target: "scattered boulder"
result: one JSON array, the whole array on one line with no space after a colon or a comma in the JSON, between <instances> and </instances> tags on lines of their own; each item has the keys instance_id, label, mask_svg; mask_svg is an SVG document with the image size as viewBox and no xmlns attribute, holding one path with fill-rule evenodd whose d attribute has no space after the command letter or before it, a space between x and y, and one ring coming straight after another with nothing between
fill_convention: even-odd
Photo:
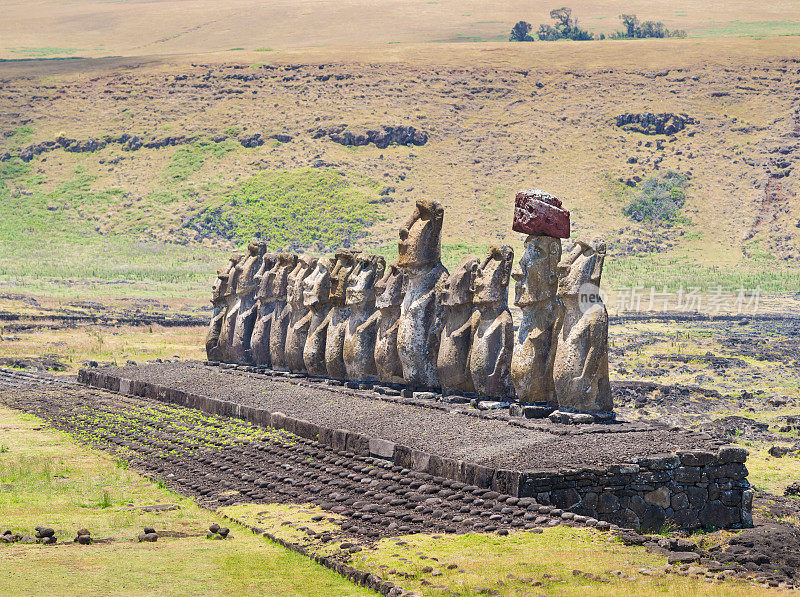
<instances>
[{"instance_id":1,"label":"scattered boulder","mask_svg":"<svg viewBox=\"0 0 800 597\"><path fill-rule=\"evenodd\" d=\"M242 135L237 139L241 145L246 148L254 148L263 145L265 141L259 133L251 135Z\"/></svg>"},{"instance_id":2,"label":"scattered boulder","mask_svg":"<svg viewBox=\"0 0 800 597\"><path fill-rule=\"evenodd\" d=\"M778 458L785 456L790 450L790 448L782 446L773 445L768 451L769 455Z\"/></svg>"},{"instance_id":3,"label":"scattered boulder","mask_svg":"<svg viewBox=\"0 0 800 597\"><path fill-rule=\"evenodd\" d=\"M689 124L697 124L696 120L686 114L660 113L661 114L645 113L627 113L616 116L616 126L624 129L628 131L638 132L648 135L671 135L683 130Z\"/></svg>"},{"instance_id":4,"label":"scattered boulder","mask_svg":"<svg viewBox=\"0 0 800 597\"><path fill-rule=\"evenodd\" d=\"M379 148L385 148L392 144L409 146L411 145L420 146L428 142L428 134L411 126L394 126L384 125L376 130L367 130L351 128L347 125L338 125L327 128L320 128L312 132L312 137L316 139L326 137L345 146L361 146L373 143Z\"/></svg>"},{"instance_id":5,"label":"scattered boulder","mask_svg":"<svg viewBox=\"0 0 800 597\"><path fill-rule=\"evenodd\" d=\"M77 530L76 538L73 541L81 545L90 545L93 541L91 537L90 531L84 528Z\"/></svg>"},{"instance_id":6,"label":"scattered boulder","mask_svg":"<svg viewBox=\"0 0 800 597\"><path fill-rule=\"evenodd\" d=\"M158 534L153 527L144 527L143 532L138 535L138 542L156 542L158 539Z\"/></svg>"},{"instance_id":7,"label":"scattered boulder","mask_svg":"<svg viewBox=\"0 0 800 597\"><path fill-rule=\"evenodd\" d=\"M786 496L796 496L800 497L800 480L799 482L795 482L791 484L785 489L784 494Z\"/></svg>"}]
</instances>

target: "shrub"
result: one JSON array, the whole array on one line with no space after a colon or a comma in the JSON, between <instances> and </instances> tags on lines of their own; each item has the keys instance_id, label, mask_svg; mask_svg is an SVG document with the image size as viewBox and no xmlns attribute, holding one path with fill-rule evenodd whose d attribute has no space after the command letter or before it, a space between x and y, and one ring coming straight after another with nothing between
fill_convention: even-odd
<instances>
[{"instance_id":1,"label":"shrub","mask_svg":"<svg viewBox=\"0 0 800 597\"><path fill-rule=\"evenodd\" d=\"M509 41L515 41L519 42L528 41L534 41L534 38L529 34L532 28L531 24L524 21L519 21L514 26L511 31L509 38Z\"/></svg>"},{"instance_id":2,"label":"shrub","mask_svg":"<svg viewBox=\"0 0 800 597\"><path fill-rule=\"evenodd\" d=\"M538 39L544 41L554 41L562 39L568 39L578 41L594 39L594 34L580 28L577 19L572 17L572 9L563 6L562 8L551 10L550 15L554 22L554 25L541 24L537 32Z\"/></svg>"},{"instance_id":3,"label":"shrub","mask_svg":"<svg viewBox=\"0 0 800 597\"><path fill-rule=\"evenodd\" d=\"M638 222L646 222L658 225L674 222L681 208L685 205L687 181L686 177L674 171L668 171L662 175L649 177L641 182L632 193L630 200L623 209L625 215Z\"/></svg>"},{"instance_id":4,"label":"shrub","mask_svg":"<svg viewBox=\"0 0 800 597\"><path fill-rule=\"evenodd\" d=\"M686 32L683 30L676 30L670 31L661 21L648 21L640 22L637 16L633 14L622 14L618 16L626 30L614 33L612 37L616 39L640 39L651 38L686 37Z\"/></svg>"}]
</instances>

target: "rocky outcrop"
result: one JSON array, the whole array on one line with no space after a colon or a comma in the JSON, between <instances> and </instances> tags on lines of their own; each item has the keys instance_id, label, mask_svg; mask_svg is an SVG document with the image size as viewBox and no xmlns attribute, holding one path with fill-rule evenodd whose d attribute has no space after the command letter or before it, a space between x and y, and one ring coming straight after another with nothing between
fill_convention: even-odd
<instances>
[{"instance_id":1,"label":"rocky outcrop","mask_svg":"<svg viewBox=\"0 0 800 597\"><path fill-rule=\"evenodd\" d=\"M333 141L346 146L362 146L373 143L379 148L385 148L392 144L410 146L422 146L428 141L428 134L411 126L394 126L384 125L376 130L355 129L346 125L338 125L326 128L320 128L312 131L312 137L316 139L326 137Z\"/></svg>"},{"instance_id":2,"label":"rocky outcrop","mask_svg":"<svg viewBox=\"0 0 800 597\"><path fill-rule=\"evenodd\" d=\"M638 132L648 135L655 135L660 134L667 135L671 135L681 131L689 124L697 124L696 120L686 114L660 113L661 114L645 113L627 113L616 116L616 126L629 131Z\"/></svg>"}]
</instances>

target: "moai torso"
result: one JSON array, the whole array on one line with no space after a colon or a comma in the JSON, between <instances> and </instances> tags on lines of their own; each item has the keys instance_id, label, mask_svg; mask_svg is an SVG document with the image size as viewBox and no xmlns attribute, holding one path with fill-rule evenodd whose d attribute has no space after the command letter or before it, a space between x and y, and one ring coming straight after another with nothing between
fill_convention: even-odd
<instances>
[{"instance_id":1,"label":"moai torso","mask_svg":"<svg viewBox=\"0 0 800 597\"><path fill-rule=\"evenodd\" d=\"M473 333L470 354L470 373L475 390L478 394L499 399L513 399L514 392L511 376L511 365L514 339L513 320L507 304L508 296L508 288L513 262L513 250L508 246L492 247L476 274L473 301L477 310L473 315Z\"/></svg>"},{"instance_id":2,"label":"moai torso","mask_svg":"<svg viewBox=\"0 0 800 597\"><path fill-rule=\"evenodd\" d=\"M224 314L220 332L218 346L219 346L220 360L227 362L231 362L232 358L230 348L234 333L236 318L238 311L236 288L240 270L239 265L243 257L241 254L233 254L230 259L230 263L229 273L225 290L223 297L224 303Z\"/></svg>"},{"instance_id":3,"label":"moai torso","mask_svg":"<svg viewBox=\"0 0 800 597\"><path fill-rule=\"evenodd\" d=\"M557 296L558 276L556 269L561 257L561 241L551 236L527 236L523 254L512 275L516 282L515 303L523 311L514 347L511 372L517 399L523 403L545 402L553 408L558 407L553 374L553 369L563 308Z\"/></svg>"},{"instance_id":4,"label":"moai torso","mask_svg":"<svg viewBox=\"0 0 800 597\"><path fill-rule=\"evenodd\" d=\"M385 261L382 257L372 255L358 257L356 268L350 276L346 292L346 304L351 311L345 327L343 354L347 378L356 381L374 381L377 377L377 369L375 361L375 351L378 317L375 305L375 283L382 277L385 267Z\"/></svg>"},{"instance_id":5,"label":"moai torso","mask_svg":"<svg viewBox=\"0 0 800 597\"><path fill-rule=\"evenodd\" d=\"M408 279L399 321L397 345L405 382L411 387L434 389L440 387L437 368L439 337L443 322L443 308L440 301L441 283L448 272L440 262L441 250L440 241L444 210L439 201L427 200L418 200L414 214L400 231L398 264Z\"/></svg>"},{"instance_id":6,"label":"moai torso","mask_svg":"<svg viewBox=\"0 0 800 597\"><path fill-rule=\"evenodd\" d=\"M235 265L231 260L227 268L220 268L217 272L217 278L212 288L212 298L213 312L206 338L206 345L207 359L217 361L221 360L223 352L220 347L219 342L226 311L225 308L226 304L225 299L230 272Z\"/></svg>"},{"instance_id":7,"label":"moai torso","mask_svg":"<svg viewBox=\"0 0 800 597\"><path fill-rule=\"evenodd\" d=\"M329 320L327 330L325 353L325 359L327 375L334 379L345 380L347 376L343 353L345 332L350 314L350 306L346 304L346 292L349 278L356 265L356 256L354 252L349 250L337 250L335 257L335 262L331 275L331 309L328 316Z\"/></svg>"},{"instance_id":8,"label":"moai torso","mask_svg":"<svg viewBox=\"0 0 800 597\"><path fill-rule=\"evenodd\" d=\"M238 311L234 329L234 335L231 350L234 361L242 364L251 362L250 343L258 308L255 297L258 287L255 277L260 268L266 247L263 243L251 242L248 246L248 251L237 283Z\"/></svg>"},{"instance_id":9,"label":"moai torso","mask_svg":"<svg viewBox=\"0 0 800 597\"><path fill-rule=\"evenodd\" d=\"M466 257L446 279L442 296L442 302L445 308L444 325L441 335L437 364L439 379L443 393L473 393L474 389L470 373L470 349L472 341L472 315L474 310L473 297L475 276L480 262L474 257Z\"/></svg>"},{"instance_id":10,"label":"moai torso","mask_svg":"<svg viewBox=\"0 0 800 597\"><path fill-rule=\"evenodd\" d=\"M267 367L271 366L268 341L274 306L274 299L273 290L275 277L280 266L279 261L279 255L275 253L268 253L263 256L262 265L256 277L258 288L256 295L258 308L256 322L251 337L251 352L254 363Z\"/></svg>"},{"instance_id":11,"label":"moai torso","mask_svg":"<svg viewBox=\"0 0 800 597\"><path fill-rule=\"evenodd\" d=\"M291 309L288 302L288 293L294 282L293 276L297 274L296 270L298 262L297 256L289 253L282 253L279 259L281 265L275 278L275 298L269 335L269 348L271 367L277 370L288 370L285 357L285 346L287 330L291 316Z\"/></svg>"},{"instance_id":12,"label":"moai torso","mask_svg":"<svg viewBox=\"0 0 800 597\"><path fill-rule=\"evenodd\" d=\"M305 305L303 301L303 291L305 280L315 270L317 259L304 256L300 256L291 285L287 288L287 302L290 306L291 312L289 324L287 329L284 353L286 366L290 371L297 372L305 371L305 365L303 359L303 351L307 337L311 316L311 312Z\"/></svg>"},{"instance_id":13,"label":"moai torso","mask_svg":"<svg viewBox=\"0 0 800 597\"><path fill-rule=\"evenodd\" d=\"M328 315L331 308L330 300L331 282L330 272L333 266L332 259L320 257L312 274L305 279L303 295L304 305L309 309L311 316L303 352L303 358L306 371L312 376L324 377L328 374L325 361L325 351L328 323Z\"/></svg>"},{"instance_id":14,"label":"moai torso","mask_svg":"<svg viewBox=\"0 0 800 597\"><path fill-rule=\"evenodd\" d=\"M389 384L403 383L403 372L397 349L397 338L400 314L404 293L404 275L395 262L387 267L384 275L376 284L377 333L374 357L379 381Z\"/></svg>"},{"instance_id":15,"label":"moai torso","mask_svg":"<svg viewBox=\"0 0 800 597\"><path fill-rule=\"evenodd\" d=\"M554 376L559 408L587 412L606 412L614 410L608 368L608 314L598 292L606 249L604 240L595 238L588 244L579 240L559 265L559 280L558 293L565 310L563 323L560 332L554 368Z\"/></svg>"}]
</instances>

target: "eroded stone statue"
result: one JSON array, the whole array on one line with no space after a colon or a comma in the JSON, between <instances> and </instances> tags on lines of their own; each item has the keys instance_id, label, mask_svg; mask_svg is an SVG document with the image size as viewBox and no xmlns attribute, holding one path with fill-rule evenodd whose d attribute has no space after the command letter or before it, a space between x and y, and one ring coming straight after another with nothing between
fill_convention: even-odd
<instances>
[{"instance_id":1,"label":"eroded stone statue","mask_svg":"<svg viewBox=\"0 0 800 597\"><path fill-rule=\"evenodd\" d=\"M298 259L297 255L288 253L281 253L279 260L280 265L274 281L276 291L269 334L269 350L271 367L276 370L288 370L285 355L285 346L287 330L291 316L291 309L288 302L288 295L294 281L293 276L297 275Z\"/></svg>"},{"instance_id":2,"label":"eroded stone statue","mask_svg":"<svg viewBox=\"0 0 800 597\"><path fill-rule=\"evenodd\" d=\"M253 360L256 364L269 367L271 364L268 341L272 319L271 315L274 308L274 296L273 291L274 279L279 267L279 255L275 253L266 253L262 260L262 266L256 276L258 287L256 294L256 300L258 304L258 314L251 338L251 352Z\"/></svg>"},{"instance_id":3,"label":"eroded stone statue","mask_svg":"<svg viewBox=\"0 0 800 597\"><path fill-rule=\"evenodd\" d=\"M212 300L213 312L206 338L206 351L208 360L221 361L224 355L219 343L222 328L226 313L226 303L225 298L227 291L228 279L235 263L232 259L226 268L217 269L217 278L212 287Z\"/></svg>"},{"instance_id":4,"label":"eroded stone statue","mask_svg":"<svg viewBox=\"0 0 800 597\"><path fill-rule=\"evenodd\" d=\"M414 388L440 388L437 366L439 339L443 323L443 307L440 300L441 284L448 272L441 262L441 233L444 216L444 208L438 201L427 199L417 200L415 212L400 230L398 265L408 279L399 321L397 346L405 383Z\"/></svg>"},{"instance_id":5,"label":"eroded stone statue","mask_svg":"<svg viewBox=\"0 0 800 597\"><path fill-rule=\"evenodd\" d=\"M558 284L557 267L561 259L561 242L558 238L531 235L526 238L524 251L512 274L515 281L515 303L522 311L514 347L511 373L517 399L522 403L546 402L553 408L558 408L553 372L559 328L563 314L563 308L557 296Z\"/></svg>"},{"instance_id":6,"label":"eroded stone statue","mask_svg":"<svg viewBox=\"0 0 800 597\"><path fill-rule=\"evenodd\" d=\"M327 375L334 379L345 380L347 376L343 353L345 332L351 311L350 306L346 304L346 293L350 277L356 266L356 253L350 250L340 249L335 252L335 261L331 275L331 309L328 315L328 321L325 356Z\"/></svg>"},{"instance_id":7,"label":"eroded stone statue","mask_svg":"<svg viewBox=\"0 0 800 597\"><path fill-rule=\"evenodd\" d=\"M314 270L305 280L303 286L303 297L304 305L309 309L311 316L308 327L307 338L304 346L303 357L305 368L309 375L323 377L327 375L327 371L325 359L325 351L328 323L328 315L331 308L330 296L331 290L331 272L333 265L331 258L320 258L317 262Z\"/></svg>"},{"instance_id":8,"label":"eroded stone statue","mask_svg":"<svg viewBox=\"0 0 800 597\"><path fill-rule=\"evenodd\" d=\"M606 250L605 240L595 237L589 244L578 240L571 251L563 258L558 267L559 278L558 295L564 306L564 317L560 332L554 368L554 377L559 408L571 411L594 413L608 413L613 407L608 367L608 313L601 299L599 287Z\"/></svg>"},{"instance_id":9,"label":"eroded stone statue","mask_svg":"<svg viewBox=\"0 0 800 597\"><path fill-rule=\"evenodd\" d=\"M305 256L299 256L291 284L287 290L287 302L291 310L290 320L287 329L284 353L286 366L290 371L297 372L305 371L305 365L303 359L303 352L312 315L309 309L305 305L303 299L303 293L305 281L313 272L316 267L317 259Z\"/></svg>"},{"instance_id":10,"label":"eroded stone statue","mask_svg":"<svg viewBox=\"0 0 800 597\"><path fill-rule=\"evenodd\" d=\"M472 328L473 322L472 315L474 310L473 299L475 278L479 264L479 259L470 256L463 259L454 271L447 278L443 285L442 302L445 308L444 325L441 335L437 362L439 379L443 393L458 394L471 393L475 391L470 372L470 350L473 332Z\"/></svg>"},{"instance_id":11,"label":"eroded stone statue","mask_svg":"<svg viewBox=\"0 0 800 597\"><path fill-rule=\"evenodd\" d=\"M240 254L235 254L230 257L229 273L225 290L223 297L224 301L224 315L218 343L221 359L227 362L231 362L231 346L233 339L236 319L238 312L236 289L240 271L239 264L244 256Z\"/></svg>"},{"instance_id":12,"label":"eroded stone statue","mask_svg":"<svg viewBox=\"0 0 800 597\"><path fill-rule=\"evenodd\" d=\"M233 340L231 346L231 357L234 362L244 364L252 362L252 356L250 347L251 337L257 316L258 306L256 299L256 294L258 287L255 277L261 266L266 247L264 243L252 242L248 244L248 251L244 259L237 267L241 268L238 279L236 292L238 301L238 310L235 323Z\"/></svg>"},{"instance_id":13,"label":"eroded stone statue","mask_svg":"<svg viewBox=\"0 0 800 597\"><path fill-rule=\"evenodd\" d=\"M470 354L470 373L475 390L478 394L501 399L512 399L514 395L513 385L510 374L514 340L513 319L508 307L508 288L513 262L513 249L509 246L505 245L500 247L492 247L476 272L473 299L476 311L473 315L473 333Z\"/></svg>"},{"instance_id":14,"label":"eroded stone statue","mask_svg":"<svg viewBox=\"0 0 800 597\"><path fill-rule=\"evenodd\" d=\"M343 354L347 379L361 382L366 381L375 381L377 377L377 369L375 361L375 349L379 316L376 310L375 284L382 277L385 267L385 261L382 257L374 255L366 255L357 257L357 265L349 277L345 302L351 311L345 327Z\"/></svg>"},{"instance_id":15,"label":"eroded stone statue","mask_svg":"<svg viewBox=\"0 0 800 597\"><path fill-rule=\"evenodd\" d=\"M403 372L397 348L397 339L401 305L403 301L405 284L404 275L395 262L387 266L384 275L376 284L377 334L374 357L379 381L388 384L396 384L403 383Z\"/></svg>"}]
</instances>

